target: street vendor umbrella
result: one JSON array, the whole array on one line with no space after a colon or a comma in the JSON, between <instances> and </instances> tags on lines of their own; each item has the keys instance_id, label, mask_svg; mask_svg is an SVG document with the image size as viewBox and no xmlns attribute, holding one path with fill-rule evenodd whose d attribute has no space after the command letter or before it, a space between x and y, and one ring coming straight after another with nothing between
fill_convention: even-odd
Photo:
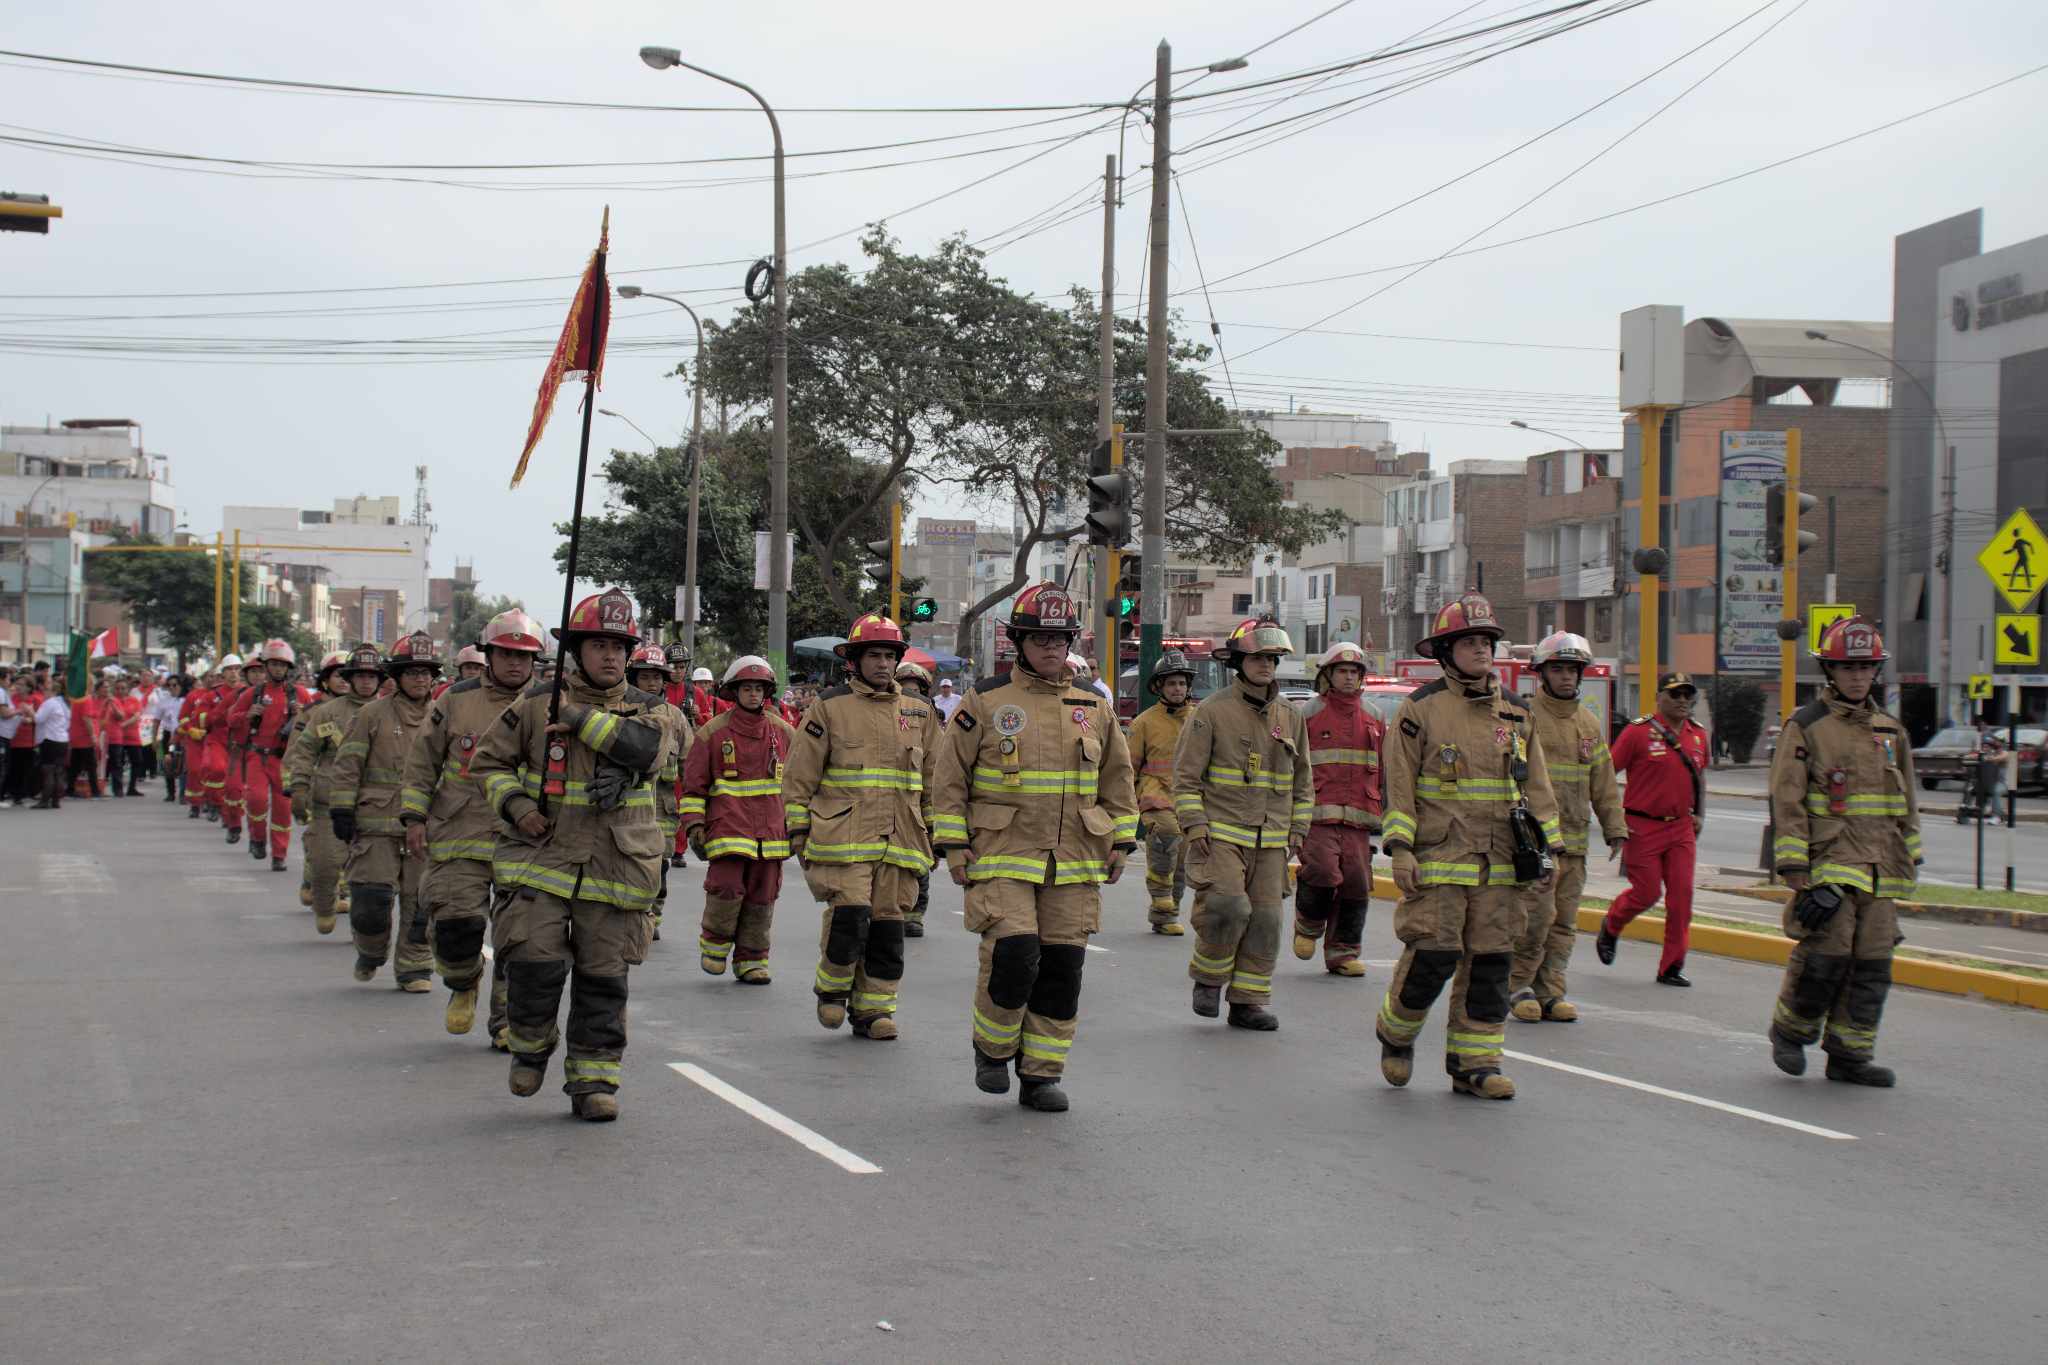
<instances>
[{"instance_id":1,"label":"street vendor umbrella","mask_svg":"<svg viewBox=\"0 0 2048 1365\"><path fill-rule=\"evenodd\" d=\"M917 647L907 647L904 654L904 660L930 670L938 667L936 660L933 655Z\"/></svg>"},{"instance_id":2,"label":"street vendor umbrella","mask_svg":"<svg viewBox=\"0 0 2048 1365\"><path fill-rule=\"evenodd\" d=\"M967 661L960 656L942 650L928 653L920 660L926 667L949 671L962 667Z\"/></svg>"},{"instance_id":3,"label":"street vendor umbrella","mask_svg":"<svg viewBox=\"0 0 2048 1365\"><path fill-rule=\"evenodd\" d=\"M833 656L835 646L845 643L843 637L811 637L794 642L789 648L791 653L815 656Z\"/></svg>"}]
</instances>

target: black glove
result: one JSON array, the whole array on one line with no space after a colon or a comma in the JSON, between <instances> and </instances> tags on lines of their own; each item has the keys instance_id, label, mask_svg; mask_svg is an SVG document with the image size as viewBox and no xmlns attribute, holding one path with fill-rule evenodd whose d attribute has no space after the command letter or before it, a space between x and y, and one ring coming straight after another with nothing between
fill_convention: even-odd
<instances>
[{"instance_id":1,"label":"black glove","mask_svg":"<svg viewBox=\"0 0 2048 1365\"><path fill-rule=\"evenodd\" d=\"M1841 905L1843 897L1838 889L1829 885L1810 885L1793 903L1794 919L1809 931L1818 930L1834 915Z\"/></svg>"},{"instance_id":2,"label":"black glove","mask_svg":"<svg viewBox=\"0 0 2048 1365\"><path fill-rule=\"evenodd\" d=\"M330 820L334 835L340 841L346 844L353 843L356 831L356 822L354 809L337 809L330 810Z\"/></svg>"},{"instance_id":3,"label":"black glove","mask_svg":"<svg viewBox=\"0 0 2048 1365\"><path fill-rule=\"evenodd\" d=\"M626 768L612 765L599 765L587 789L597 807L603 811L610 811L617 806L636 776L632 771Z\"/></svg>"}]
</instances>

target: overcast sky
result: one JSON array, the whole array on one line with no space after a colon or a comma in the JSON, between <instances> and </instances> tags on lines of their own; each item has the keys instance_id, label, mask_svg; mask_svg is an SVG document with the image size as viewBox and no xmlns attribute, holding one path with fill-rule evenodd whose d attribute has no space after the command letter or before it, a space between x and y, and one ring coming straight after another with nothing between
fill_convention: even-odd
<instances>
[{"instance_id":1,"label":"overcast sky","mask_svg":"<svg viewBox=\"0 0 2048 1365\"><path fill-rule=\"evenodd\" d=\"M1400 444L1453 458L1521 458L1559 444L1506 426L1516 416L1589 444L1615 443L1615 315L1645 302L1682 304L1690 315L1888 320L1893 234L1981 205L1989 247L2048 233L2048 193L2028 157L2048 103L2048 71L1775 170L1586 227L1569 226L1733 177L1956 99L2048 63L2048 6L2017 0L1611 0L1483 38L1464 35L1563 3L1357 0L1317 19L1335 0L813 4L360 3L344 8L200 2L10 6L5 46L27 53L217 74L521 99L706 107L712 111L567 110L309 93L103 72L1 56L0 189L49 193L66 211L49 236L0 236L0 421L132 416L170 461L184 522L210 533L224 503L326 507L334 497L412 495L414 465L430 467L436 575L471 556L486 591L517 595L552 625L562 592L549 558L571 498L578 422L568 390L523 487L507 491L542 366L608 202L615 278L683 295L719 318L771 240L767 121L729 86L640 63L637 48L658 43L756 86L785 113L793 268L854 256L860 226L883 217L913 251L963 230L1015 286L1048 296L1099 284L1102 158L1118 149L1116 113L1060 106L1025 112L838 113L795 110L1117 105L1149 80L1161 36L1185 69L1175 120L1174 300L1197 325L1219 320L1239 403L1384 416ZM688 321L665 303L620 303L602 402L666 442L688 426L688 391L662 374L684 353ZM1121 310L1139 306L1151 148L1141 126L1125 138L1126 205L1118 220ZM311 167L657 163L745 157L720 164L346 172ZM19 139L100 144L268 166L39 149ZM598 417L598 448L646 446L625 423ZM1507 45L1608 9L1626 11L1531 45ZM1241 88L1382 53L1382 60L1306 79ZM1201 76L1200 66L1250 51L1246 71ZM918 147L800 156L937 138Z\"/></svg>"}]
</instances>

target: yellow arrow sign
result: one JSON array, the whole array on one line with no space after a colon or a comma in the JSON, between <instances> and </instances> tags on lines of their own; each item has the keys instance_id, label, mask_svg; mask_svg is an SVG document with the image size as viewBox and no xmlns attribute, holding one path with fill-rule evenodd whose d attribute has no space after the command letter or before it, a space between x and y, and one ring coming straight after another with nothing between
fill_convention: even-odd
<instances>
[{"instance_id":1,"label":"yellow arrow sign","mask_svg":"<svg viewBox=\"0 0 2048 1365\"><path fill-rule=\"evenodd\" d=\"M2016 615L2000 614L1995 617L1994 640L1994 662L2000 664L2038 664L2041 653L2041 617L2037 615Z\"/></svg>"},{"instance_id":2,"label":"yellow arrow sign","mask_svg":"<svg viewBox=\"0 0 2048 1365\"><path fill-rule=\"evenodd\" d=\"M1993 694L1993 675L1981 674L1972 674L1968 681L1968 697L1973 700L1989 699Z\"/></svg>"},{"instance_id":3,"label":"yellow arrow sign","mask_svg":"<svg viewBox=\"0 0 2048 1365\"><path fill-rule=\"evenodd\" d=\"M2015 612L2023 611L2048 580L2048 539L2024 508L2017 508L1978 555L1977 561Z\"/></svg>"},{"instance_id":4,"label":"yellow arrow sign","mask_svg":"<svg viewBox=\"0 0 2048 1365\"><path fill-rule=\"evenodd\" d=\"M1810 651L1818 653L1821 639L1827 627L1835 622L1856 615L1856 607L1852 604L1826 603L1810 605L1808 629Z\"/></svg>"}]
</instances>

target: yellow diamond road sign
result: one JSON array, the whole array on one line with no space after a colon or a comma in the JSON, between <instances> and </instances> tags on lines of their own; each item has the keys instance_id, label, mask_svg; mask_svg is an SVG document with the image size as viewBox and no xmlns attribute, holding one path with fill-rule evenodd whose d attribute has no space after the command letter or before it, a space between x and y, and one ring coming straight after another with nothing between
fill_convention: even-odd
<instances>
[{"instance_id":1,"label":"yellow diamond road sign","mask_svg":"<svg viewBox=\"0 0 2048 1365\"><path fill-rule=\"evenodd\" d=\"M2017 508L1977 557L1977 561L2015 612L2023 611L2048 580L2048 539L2024 508Z\"/></svg>"},{"instance_id":2,"label":"yellow diamond road sign","mask_svg":"<svg viewBox=\"0 0 2048 1365\"><path fill-rule=\"evenodd\" d=\"M1968 681L1968 697L1974 700L1989 699L1993 694L1993 675L1985 674L1972 674Z\"/></svg>"},{"instance_id":3,"label":"yellow diamond road sign","mask_svg":"<svg viewBox=\"0 0 2048 1365\"><path fill-rule=\"evenodd\" d=\"M1995 619L1994 637L1995 641L1994 662L1998 664L2038 664L2041 656L2041 617L2037 615L2018 615L1998 614Z\"/></svg>"},{"instance_id":4,"label":"yellow diamond road sign","mask_svg":"<svg viewBox=\"0 0 2048 1365\"><path fill-rule=\"evenodd\" d=\"M1822 603L1810 605L1808 629L1810 651L1818 653L1822 636L1827 628L1836 621L1852 617L1857 613L1854 604Z\"/></svg>"}]
</instances>

